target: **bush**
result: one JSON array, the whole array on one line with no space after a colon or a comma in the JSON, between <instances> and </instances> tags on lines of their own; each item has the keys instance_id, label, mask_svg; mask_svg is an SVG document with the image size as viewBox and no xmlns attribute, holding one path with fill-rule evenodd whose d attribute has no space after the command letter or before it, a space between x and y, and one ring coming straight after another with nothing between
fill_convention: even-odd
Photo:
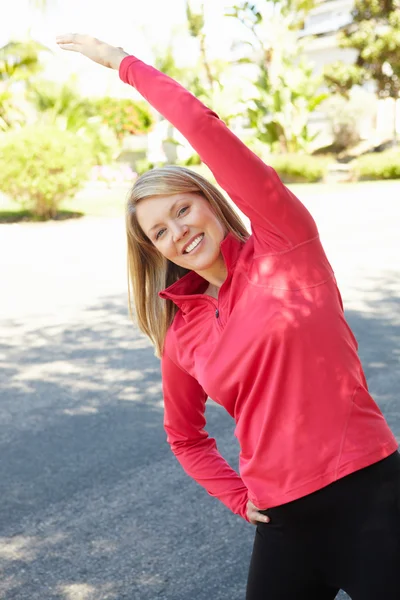
<instances>
[{"instance_id":1,"label":"bush","mask_svg":"<svg viewBox=\"0 0 400 600\"><path fill-rule=\"evenodd\" d=\"M23 129L10 131L0 136L0 190L41 219L51 218L56 216L58 208L63 201L74 196L88 177L91 165L91 148L75 135L52 126L34 125Z\"/></svg>"},{"instance_id":2,"label":"bush","mask_svg":"<svg viewBox=\"0 0 400 600\"><path fill-rule=\"evenodd\" d=\"M352 169L355 177L362 180L400 179L400 149L393 149L378 153L373 153L364 155L360 157L352 163Z\"/></svg>"},{"instance_id":3,"label":"bush","mask_svg":"<svg viewBox=\"0 0 400 600\"><path fill-rule=\"evenodd\" d=\"M326 174L330 159L325 157L318 157L306 155L294 154L286 154L284 155L272 155L269 157L264 157L265 162L275 169L284 183L309 183L321 181Z\"/></svg>"},{"instance_id":4,"label":"bush","mask_svg":"<svg viewBox=\"0 0 400 600\"><path fill-rule=\"evenodd\" d=\"M142 101L134 102L129 99L123 99L108 97L104 97L93 101L93 105L96 112L107 126L114 132L118 139L122 140L126 135L138 135L147 133L153 128L154 122L154 118L147 104Z\"/></svg>"},{"instance_id":5,"label":"bush","mask_svg":"<svg viewBox=\"0 0 400 600\"><path fill-rule=\"evenodd\" d=\"M355 89L350 92L348 100L337 94L332 95L324 104L322 108L326 115L332 137L332 145L336 152L338 153L357 145L361 140L366 130L368 131L374 115L376 111L376 100L374 96L364 90Z\"/></svg>"}]
</instances>

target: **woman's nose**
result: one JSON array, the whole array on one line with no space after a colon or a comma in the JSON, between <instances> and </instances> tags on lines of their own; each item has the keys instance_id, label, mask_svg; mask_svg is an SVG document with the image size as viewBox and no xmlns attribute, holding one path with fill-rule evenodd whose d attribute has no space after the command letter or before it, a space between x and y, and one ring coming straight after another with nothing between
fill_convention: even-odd
<instances>
[{"instance_id":1,"label":"woman's nose","mask_svg":"<svg viewBox=\"0 0 400 600\"><path fill-rule=\"evenodd\" d=\"M173 238L174 242L177 242L187 235L189 230L187 225L181 224L175 224L173 228Z\"/></svg>"}]
</instances>

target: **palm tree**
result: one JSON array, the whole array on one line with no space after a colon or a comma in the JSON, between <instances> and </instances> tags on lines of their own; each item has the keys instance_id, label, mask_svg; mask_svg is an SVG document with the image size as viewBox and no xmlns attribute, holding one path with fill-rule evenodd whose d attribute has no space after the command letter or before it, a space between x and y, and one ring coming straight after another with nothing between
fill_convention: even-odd
<instances>
[{"instance_id":1,"label":"palm tree","mask_svg":"<svg viewBox=\"0 0 400 600\"><path fill-rule=\"evenodd\" d=\"M29 80L43 68L39 60L39 52L44 51L49 51L45 46L33 40L25 41L11 41L0 49L0 131L5 131L15 123L20 123L24 121L24 116L21 110L14 101L13 88L13 83Z\"/></svg>"},{"instance_id":2,"label":"palm tree","mask_svg":"<svg viewBox=\"0 0 400 600\"><path fill-rule=\"evenodd\" d=\"M4 46L0 48L0 82L20 81L30 78L41 70L42 66L39 60L39 53L43 51L51 52L48 48L38 42L31 40L25 41L11 41Z\"/></svg>"}]
</instances>

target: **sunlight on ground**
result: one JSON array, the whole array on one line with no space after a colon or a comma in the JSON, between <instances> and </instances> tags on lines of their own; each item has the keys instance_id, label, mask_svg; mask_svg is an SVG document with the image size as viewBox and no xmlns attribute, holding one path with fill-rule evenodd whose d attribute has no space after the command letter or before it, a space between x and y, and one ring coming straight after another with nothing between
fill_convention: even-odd
<instances>
[{"instance_id":1,"label":"sunlight on ground","mask_svg":"<svg viewBox=\"0 0 400 600\"><path fill-rule=\"evenodd\" d=\"M117 598L113 592L114 587L113 584L107 584L98 586L94 586L86 583L72 583L70 584L62 585L58 586L58 593L66 600L98 600L98 598L113 598Z\"/></svg>"},{"instance_id":2,"label":"sunlight on ground","mask_svg":"<svg viewBox=\"0 0 400 600\"><path fill-rule=\"evenodd\" d=\"M0 556L1 560L30 562L36 559L37 556L42 547L47 547L62 542L66 536L60 533L52 536L46 536L45 540L41 539L38 537L16 536L11 538L0 538Z\"/></svg>"},{"instance_id":3,"label":"sunlight on ground","mask_svg":"<svg viewBox=\"0 0 400 600\"><path fill-rule=\"evenodd\" d=\"M89 406L80 406L74 409L66 409L62 411L65 414L71 416L75 416L89 414L95 414L99 412L97 408Z\"/></svg>"},{"instance_id":4,"label":"sunlight on ground","mask_svg":"<svg viewBox=\"0 0 400 600\"><path fill-rule=\"evenodd\" d=\"M70 585L64 586L61 588L62 592L67 600L89 600L96 590L95 587L87 584L72 584Z\"/></svg>"}]
</instances>

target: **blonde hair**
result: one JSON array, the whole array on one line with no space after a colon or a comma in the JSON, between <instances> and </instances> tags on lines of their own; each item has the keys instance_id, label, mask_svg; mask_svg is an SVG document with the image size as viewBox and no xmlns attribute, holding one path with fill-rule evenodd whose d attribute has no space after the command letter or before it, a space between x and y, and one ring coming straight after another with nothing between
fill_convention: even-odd
<instances>
[{"instance_id":1,"label":"blonde hair","mask_svg":"<svg viewBox=\"0 0 400 600\"><path fill-rule=\"evenodd\" d=\"M138 326L150 339L155 347L155 353L159 358L162 354L166 333L174 318L178 308L171 300L161 299L157 293L171 285L186 274L188 270L173 263L165 258L156 248L140 227L136 215L136 204L142 200L162 195L172 195L180 193L198 193L207 199L221 223L240 240L246 240L249 235L242 221L219 190L199 174L186 168L177 166L166 166L148 171L137 179L131 191L127 202L126 223L128 258L128 298L130 314L133 320L135 313Z\"/></svg>"}]
</instances>

